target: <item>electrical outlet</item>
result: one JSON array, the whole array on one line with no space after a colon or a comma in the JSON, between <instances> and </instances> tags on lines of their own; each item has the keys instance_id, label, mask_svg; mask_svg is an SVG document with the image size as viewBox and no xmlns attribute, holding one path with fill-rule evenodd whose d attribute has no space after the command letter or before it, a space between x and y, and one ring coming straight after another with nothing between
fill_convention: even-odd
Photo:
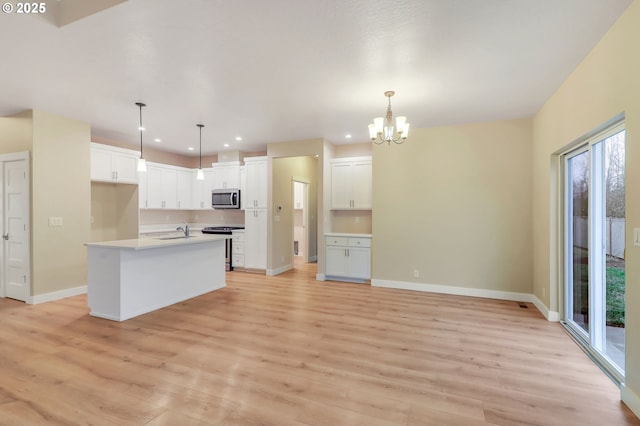
<instances>
[{"instance_id":1,"label":"electrical outlet","mask_svg":"<svg viewBox=\"0 0 640 426\"><path fill-rule=\"evenodd\" d=\"M419 270L415 269L413 272L414 279L415 278L419 278Z\"/></svg>"},{"instance_id":2,"label":"electrical outlet","mask_svg":"<svg viewBox=\"0 0 640 426\"><path fill-rule=\"evenodd\" d=\"M355 217L355 222L356 224L360 223L360 217L358 216Z\"/></svg>"}]
</instances>

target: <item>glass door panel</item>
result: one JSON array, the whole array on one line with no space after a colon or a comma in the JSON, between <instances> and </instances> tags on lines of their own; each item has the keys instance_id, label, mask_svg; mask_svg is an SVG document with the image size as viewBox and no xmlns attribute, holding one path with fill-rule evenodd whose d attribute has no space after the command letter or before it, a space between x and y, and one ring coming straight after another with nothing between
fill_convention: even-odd
<instances>
[{"instance_id":1,"label":"glass door panel","mask_svg":"<svg viewBox=\"0 0 640 426\"><path fill-rule=\"evenodd\" d=\"M568 237L567 246L568 258L571 263L567 269L568 280L567 319L581 329L585 334L589 333L590 296L589 291L589 151L584 151L567 159L567 231Z\"/></svg>"}]
</instances>

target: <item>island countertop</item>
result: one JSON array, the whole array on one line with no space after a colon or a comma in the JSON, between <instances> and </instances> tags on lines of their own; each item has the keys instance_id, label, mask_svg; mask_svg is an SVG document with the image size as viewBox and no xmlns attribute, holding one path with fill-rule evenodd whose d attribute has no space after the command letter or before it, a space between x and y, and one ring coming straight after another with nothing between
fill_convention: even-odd
<instances>
[{"instance_id":1,"label":"island countertop","mask_svg":"<svg viewBox=\"0 0 640 426\"><path fill-rule=\"evenodd\" d=\"M216 235L198 234L193 235L188 238L182 237L155 237L109 241L85 243L85 246L90 247L108 248L130 250L142 250L184 245L199 244L223 240L231 238L231 235Z\"/></svg>"}]
</instances>

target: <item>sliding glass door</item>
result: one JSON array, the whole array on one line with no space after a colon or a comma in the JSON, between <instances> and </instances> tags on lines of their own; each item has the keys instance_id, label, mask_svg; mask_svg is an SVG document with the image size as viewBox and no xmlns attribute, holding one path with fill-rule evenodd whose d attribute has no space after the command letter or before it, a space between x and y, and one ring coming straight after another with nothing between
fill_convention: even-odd
<instances>
[{"instance_id":1,"label":"sliding glass door","mask_svg":"<svg viewBox=\"0 0 640 426\"><path fill-rule=\"evenodd\" d=\"M592 355L600 363L618 380L624 379L624 334L625 316L624 293L625 287L624 268L625 246L624 235L625 226L624 189L625 177L624 161L625 153L625 133L623 123L619 123L586 141L582 146L564 155L565 181L565 284L564 289L565 311L565 324Z\"/></svg>"}]
</instances>

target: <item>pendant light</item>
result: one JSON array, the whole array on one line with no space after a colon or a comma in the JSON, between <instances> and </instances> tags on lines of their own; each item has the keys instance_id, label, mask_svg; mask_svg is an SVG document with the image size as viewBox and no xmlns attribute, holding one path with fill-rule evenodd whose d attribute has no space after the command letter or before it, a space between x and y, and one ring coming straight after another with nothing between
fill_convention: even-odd
<instances>
[{"instance_id":1,"label":"pendant light","mask_svg":"<svg viewBox=\"0 0 640 426\"><path fill-rule=\"evenodd\" d=\"M136 104L139 108L140 113L139 118L140 143L140 157L138 161L137 170L139 172L146 172L147 170L146 166L146 162L143 156L143 145L142 147L143 139L142 133L144 129L142 122L142 108L147 106L141 102L136 102Z\"/></svg>"},{"instance_id":2,"label":"pendant light","mask_svg":"<svg viewBox=\"0 0 640 426\"><path fill-rule=\"evenodd\" d=\"M402 143L407 139L410 125L406 121L406 117L402 116L396 117L396 125L394 128L393 115L391 108L391 98L396 93L393 91L388 91L383 94L388 98L388 105L386 115L385 117L379 117L375 118L373 123L368 125L371 140L377 144L387 143L389 146L391 142L398 144Z\"/></svg>"},{"instance_id":3,"label":"pendant light","mask_svg":"<svg viewBox=\"0 0 640 426\"><path fill-rule=\"evenodd\" d=\"M200 138L199 146L200 144L199 162L200 160L199 167L196 177L197 180L204 180L204 175L202 167L202 128L205 126L202 124L197 124L197 127L199 127Z\"/></svg>"}]
</instances>

